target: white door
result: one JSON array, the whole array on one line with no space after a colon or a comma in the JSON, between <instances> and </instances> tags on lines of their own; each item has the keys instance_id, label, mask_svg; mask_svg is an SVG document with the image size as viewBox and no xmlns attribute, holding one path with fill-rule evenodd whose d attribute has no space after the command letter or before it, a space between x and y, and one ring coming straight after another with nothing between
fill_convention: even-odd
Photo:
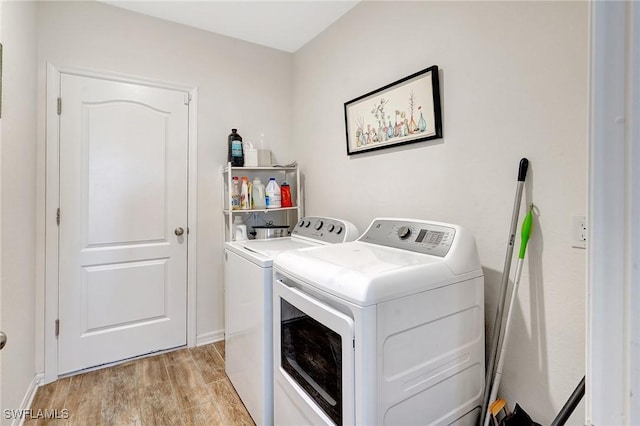
<instances>
[{"instance_id":1,"label":"white door","mask_svg":"<svg viewBox=\"0 0 640 426\"><path fill-rule=\"evenodd\" d=\"M151 352L186 345L187 225L187 177L188 109L183 92L142 85L67 74L61 74L60 157L59 310L58 375Z\"/></svg>"}]
</instances>

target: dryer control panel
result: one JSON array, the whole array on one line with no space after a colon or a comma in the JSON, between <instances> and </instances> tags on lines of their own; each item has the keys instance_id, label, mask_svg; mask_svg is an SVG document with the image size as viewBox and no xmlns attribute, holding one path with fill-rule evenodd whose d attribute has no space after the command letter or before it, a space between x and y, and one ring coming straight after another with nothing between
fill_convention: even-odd
<instances>
[{"instance_id":1,"label":"dryer control panel","mask_svg":"<svg viewBox=\"0 0 640 426\"><path fill-rule=\"evenodd\" d=\"M308 216L300 219L293 230L291 235L309 238L327 243L338 243L352 241L357 237L357 230L354 225L348 222L337 219L322 217L314 217Z\"/></svg>"},{"instance_id":2,"label":"dryer control panel","mask_svg":"<svg viewBox=\"0 0 640 426\"><path fill-rule=\"evenodd\" d=\"M454 240L456 232L455 228L441 224L432 223L424 221L410 221L398 220L376 219L359 239L359 241L402 249L440 257L444 257L449 251Z\"/></svg>"}]
</instances>

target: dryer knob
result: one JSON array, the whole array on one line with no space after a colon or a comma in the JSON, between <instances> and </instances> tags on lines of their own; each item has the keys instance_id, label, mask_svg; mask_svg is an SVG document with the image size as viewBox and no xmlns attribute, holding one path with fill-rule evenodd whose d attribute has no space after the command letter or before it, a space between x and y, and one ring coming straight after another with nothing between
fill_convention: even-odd
<instances>
[{"instance_id":1,"label":"dryer knob","mask_svg":"<svg viewBox=\"0 0 640 426\"><path fill-rule=\"evenodd\" d=\"M398 230L397 233L398 237L403 240L408 238L411 234L411 231L409 227L405 226L401 226Z\"/></svg>"},{"instance_id":2,"label":"dryer knob","mask_svg":"<svg viewBox=\"0 0 640 426\"><path fill-rule=\"evenodd\" d=\"M305 227L309 227L310 226L310 222L311 221L307 220L304 225Z\"/></svg>"},{"instance_id":3,"label":"dryer knob","mask_svg":"<svg viewBox=\"0 0 640 426\"><path fill-rule=\"evenodd\" d=\"M338 225L335 232L339 235L342 231L343 230L342 226Z\"/></svg>"},{"instance_id":4,"label":"dryer knob","mask_svg":"<svg viewBox=\"0 0 640 426\"><path fill-rule=\"evenodd\" d=\"M299 228L300 227L304 226L305 221L304 220L300 220L298 224Z\"/></svg>"},{"instance_id":5,"label":"dryer knob","mask_svg":"<svg viewBox=\"0 0 640 426\"><path fill-rule=\"evenodd\" d=\"M333 232L335 228L336 227L332 224L329 224L328 226L328 230L329 232Z\"/></svg>"},{"instance_id":6,"label":"dryer knob","mask_svg":"<svg viewBox=\"0 0 640 426\"><path fill-rule=\"evenodd\" d=\"M321 229L323 225L323 221L322 220L318 220L315 225L314 227L316 230L320 230Z\"/></svg>"}]
</instances>

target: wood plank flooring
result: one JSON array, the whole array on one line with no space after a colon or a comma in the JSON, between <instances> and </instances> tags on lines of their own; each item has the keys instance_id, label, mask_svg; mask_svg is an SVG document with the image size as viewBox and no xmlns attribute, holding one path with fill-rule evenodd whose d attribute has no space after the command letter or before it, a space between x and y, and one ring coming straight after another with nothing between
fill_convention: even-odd
<instances>
[{"instance_id":1,"label":"wood plank flooring","mask_svg":"<svg viewBox=\"0 0 640 426\"><path fill-rule=\"evenodd\" d=\"M25 426L56 425L175 425L179 426L202 425L255 425L224 372L224 341L212 344L176 351L142 359L115 366L62 379L39 388L32 404L32 412L35 417L39 410L57 410L58 417L63 416L63 409L68 410L69 419L31 419L26 421Z\"/></svg>"}]
</instances>

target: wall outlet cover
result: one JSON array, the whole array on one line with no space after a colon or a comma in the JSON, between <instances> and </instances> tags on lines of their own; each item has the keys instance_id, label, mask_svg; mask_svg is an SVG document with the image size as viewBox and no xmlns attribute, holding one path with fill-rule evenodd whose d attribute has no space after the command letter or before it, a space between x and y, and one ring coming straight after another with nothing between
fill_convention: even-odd
<instances>
[{"instance_id":1,"label":"wall outlet cover","mask_svg":"<svg viewBox=\"0 0 640 426\"><path fill-rule=\"evenodd\" d=\"M586 222L586 216L573 216L572 221L572 247L579 248L586 248L587 233Z\"/></svg>"}]
</instances>

